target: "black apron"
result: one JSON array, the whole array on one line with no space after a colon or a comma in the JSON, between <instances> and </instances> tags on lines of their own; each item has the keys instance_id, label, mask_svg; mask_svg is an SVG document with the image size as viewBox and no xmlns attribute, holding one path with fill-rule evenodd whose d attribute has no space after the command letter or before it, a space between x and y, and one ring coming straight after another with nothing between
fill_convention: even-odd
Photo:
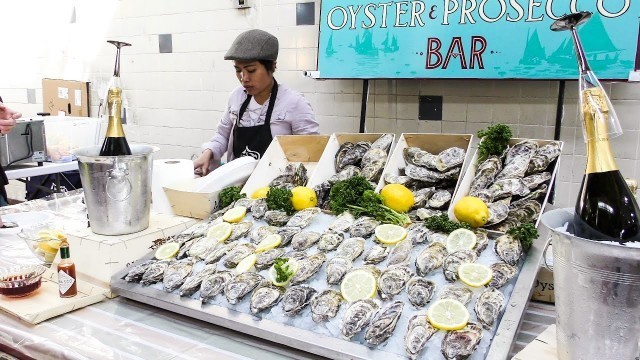
<instances>
[{"instance_id":1,"label":"black apron","mask_svg":"<svg viewBox=\"0 0 640 360\"><path fill-rule=\"evenodd\" d=\"M240 121L250 102L252 96L249 95L240 108L236 122L233 131L233 153L235 158L246 156L250 156L258 160L261 158L273 139L270 127L270 122L277 95L278 85L274 78L274 84L271 93L268 106L264 124L250 127L239 127Z\"/></svg>"}]
</instances>

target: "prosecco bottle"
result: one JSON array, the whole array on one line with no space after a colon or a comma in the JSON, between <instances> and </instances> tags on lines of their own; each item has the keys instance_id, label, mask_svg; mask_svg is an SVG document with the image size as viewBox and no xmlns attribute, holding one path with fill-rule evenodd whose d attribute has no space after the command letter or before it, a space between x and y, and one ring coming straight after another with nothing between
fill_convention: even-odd
<instances>
[{"instance_id":1,"label":"prosecco bottle","mask_svg":"<svg viewBox=\"0 0 640 360\"><path fill-rule=\"evenodd\" d=\"M108 125L106 135L99 156L110 156L131 155L131 151L126 139L122 123L123 105L123 99L122 88L120 84L120 54L122 46L130 46L130 44L124 42L109 40L108 42L116 46L116 57L113 75L110 80L106 101L107 105L103 108L108 116Z\"/></svg>"}]
</instances>

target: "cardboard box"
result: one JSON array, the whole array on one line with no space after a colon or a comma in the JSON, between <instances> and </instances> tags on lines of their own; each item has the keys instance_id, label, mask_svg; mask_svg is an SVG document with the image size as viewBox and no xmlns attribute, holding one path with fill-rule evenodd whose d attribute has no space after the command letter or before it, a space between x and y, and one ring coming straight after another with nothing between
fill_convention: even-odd
<instances>
[{"instance_id":1,"label":"cardboard box","mask_svg":"<svg viewBox=\"0 0 640 360\"><path fill-rule=\"evenodd\" d=\"M42 80L43 98L43 112L50 113L50 115L55 116L62 114L70 116L88 117L90 109L89 96L89 82L67 80L49 79L46 78Z\"/></svg>"},{"instance_id":2,"label":"cardboard box","mask_svg":"<svg viewBox=\"0 0 640 360\"><path fill-rule=\"evenodd\" d=\"M554 273L543 267L539 271L536 279L533 293L531 299L534 300L549 303L555 303L554 284L554 279L553 274Z\"/></svg>"},{"instance_id":3,"label":"cardboard box","mask_svg":"<svg viewBox=\"0 0 640 360\"><path fill-rule=\"evenodd\" d=\"M269 185L272 180L281 175L288 164L293 163L302 163L307 170L307 175L309 179L307 186L310 186L310 180L316 172L320 160L330 139L329 135L281 135L274 138L253 172L242 189L243 193L250 197L257 189Z\"/></svg>"}]
</instances>

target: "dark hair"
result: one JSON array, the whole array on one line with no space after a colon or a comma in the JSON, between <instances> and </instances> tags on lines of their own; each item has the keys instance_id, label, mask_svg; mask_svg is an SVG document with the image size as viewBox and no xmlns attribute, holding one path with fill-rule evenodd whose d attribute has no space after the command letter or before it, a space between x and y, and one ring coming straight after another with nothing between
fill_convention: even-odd
<instances>
[{"instance_id":1,"label":"dark hair","mask_svg":"<svg viewBox=\"0 0 640 360\"><path fill-rule=\"evenodd\" d=\"M275 72L276 68L276 64L275 61L271 60L267 60L259 59L261 60L256 60L265 67L267 71L274 72Z\"/></svg>"}]
</instances>

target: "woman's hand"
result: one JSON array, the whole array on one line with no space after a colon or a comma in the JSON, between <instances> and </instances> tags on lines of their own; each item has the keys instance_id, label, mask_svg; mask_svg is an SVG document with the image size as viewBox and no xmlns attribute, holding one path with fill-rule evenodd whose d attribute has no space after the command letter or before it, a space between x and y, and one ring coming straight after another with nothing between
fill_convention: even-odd
<instances>
[{"instance_id":1,"label":"woman's hand","mask_svg":"<svg viewBox=\"0 0 640 360\"><path fill-rule=\"evenodd\" d=\"M194 173L197 175L204 176L209 173L209 167L213 158L213 154L210 149L206 149L199 157L194 160Z\"/></svg>"},{"instance_id":2,"label":"woman's hand","mask_svg":"<svg viewBox=\"0 0 640 360\"><path fill-rule=\"evenodd\" d=\"M5 134L9 133L16 124L16 120L22 116L21 113L12 110L8 108L2 103L0 103L0 133Z\"/></svg>"}]
</instances>

